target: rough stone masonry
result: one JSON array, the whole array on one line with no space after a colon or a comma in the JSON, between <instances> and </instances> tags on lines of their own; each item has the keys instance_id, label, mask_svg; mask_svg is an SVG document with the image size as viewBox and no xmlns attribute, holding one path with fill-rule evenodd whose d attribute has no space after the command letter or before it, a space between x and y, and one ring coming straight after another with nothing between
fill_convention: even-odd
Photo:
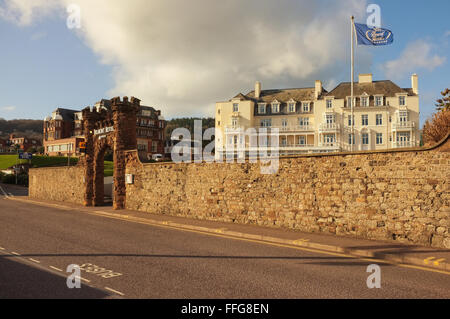
<instances>
[{"instance_id":1,"label":"rough stone masonry","mask_svg":"<svg viewBox=\"0 0 450 319\"><path fill-rule=\"evenodd\" d=\"M304 231L400 242L445 248L450 248L450 210L449 206L450 156L450 140L448 136L437 146L427 149L397 150L319 155L309 155L280 159L279 173L272 175L260 175L260 164L241 163L227 164L177 164L169 163L143 164L139 162L136 152L128 152L127 174L134 174L134 184L127 185L126 208L158 214L174 215L200 219L214 220L274 227L283 227Z\"/></svg>"}]
</instances>

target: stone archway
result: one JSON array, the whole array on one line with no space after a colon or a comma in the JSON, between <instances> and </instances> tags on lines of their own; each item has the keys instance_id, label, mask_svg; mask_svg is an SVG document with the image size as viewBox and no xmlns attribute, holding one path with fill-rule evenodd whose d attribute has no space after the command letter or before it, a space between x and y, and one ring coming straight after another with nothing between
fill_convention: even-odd
<instances>
[{"instance_id":1,"label":"stone archway","mask_svg":"<svg viewBox=\"0 0 450 319\"><path fill-rule=\"evenodd\" d=\"M82 111L84 124L84 132L86 144L85 169L85 185L86 189L84 203L85 206L100 206L104 204L104 153L108 147L113 151L114 170L113 209L124 209L126 197L125 172L126 160L125 155L125 151L137 149L136 127L137 113L140 107L140 100L133 97L132 96L130 102L126 96L122 100L118 97L112 99L110 108L97 111L97 109L86 108Z\"/></svg>"}]
</instances>

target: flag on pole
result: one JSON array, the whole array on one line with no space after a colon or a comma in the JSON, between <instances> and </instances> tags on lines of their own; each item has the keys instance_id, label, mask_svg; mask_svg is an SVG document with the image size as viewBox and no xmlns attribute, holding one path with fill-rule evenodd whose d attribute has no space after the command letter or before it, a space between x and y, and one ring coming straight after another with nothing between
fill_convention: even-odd
<instances>
[{"instance_id":1,"label":"flag on pole","mask_svg":"<svg viewBox=\"0 0 450 319\"><path fill-rule=\"evenodd\" d=\"M386 45L393 43L394 37L392 31L387 29L379 28L371 28L364 24L354 23L357 37L357 44L362 45L371 45L375 46Z\"/></svg>"}]
</instances>

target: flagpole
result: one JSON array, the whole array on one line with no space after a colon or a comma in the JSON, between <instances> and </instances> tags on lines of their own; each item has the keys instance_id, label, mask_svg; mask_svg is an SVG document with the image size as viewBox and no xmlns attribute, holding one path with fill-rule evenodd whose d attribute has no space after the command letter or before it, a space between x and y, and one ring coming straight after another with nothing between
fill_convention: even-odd
<instances>
[{"instance_id":1,"label":"flagpole","mask_svg":"<svg viewBox=\"0 0 450 319\"><path fill-rule=\"evenodd\" d=\"M352 16L351 19L351 133L352 137L351 144L351 151L353 151L353 146L355 142L354 129L354 16Z\"/></svg>"}]
</instances>

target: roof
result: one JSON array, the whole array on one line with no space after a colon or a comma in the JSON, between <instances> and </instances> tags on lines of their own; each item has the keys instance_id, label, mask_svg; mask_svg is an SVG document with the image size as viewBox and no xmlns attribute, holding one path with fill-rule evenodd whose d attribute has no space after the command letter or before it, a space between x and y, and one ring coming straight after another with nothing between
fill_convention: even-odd
<instances>
[{"instance_id":1,"label":"roof","mask_svg":"<svg viewBox=\"0 0 450 319\"><path fill-rule=\"evenodd\" d=\"M398 86L390 80L384 80L382 81L374 81L370 83L354 83L354 95L357 96L364 95L362 94L366 93L371 96L376 95L382 95L388 97L394 97L398 93L404 93L410 95L415 95L411 89L403 89ZM351 95L351 82L342 82L325 96L332 96L338 99L344 99Z\"/></svg>"},{"instance_id":2,"label":"roof","mask_svg":"<svg viewBox=\"0 0 450 319\"><path fill-rule=\"evenodd\" d=\"M73 121L74 119L74 113L78 112L80 111L70 109L58 108L52 113L56 113L60 115L61 115L64 121Z\"/></svg>"},{"instance_id":3,"label":"roof","mask_svg":"<svg viewBox=\"0 0 450 319\"><path fill-rule=\"evenodd\" d=\"M255 93L256 92L252 91L245 95L248 98L260 102L264 102L269 103L275 100L279 101L281 103L286 103L292 99L297 102L304 101L310 101L315 99L315 88L293 88L291 89L278 89L262 90L259 99L255 99Z\"/></svg>"}]
</instances>

